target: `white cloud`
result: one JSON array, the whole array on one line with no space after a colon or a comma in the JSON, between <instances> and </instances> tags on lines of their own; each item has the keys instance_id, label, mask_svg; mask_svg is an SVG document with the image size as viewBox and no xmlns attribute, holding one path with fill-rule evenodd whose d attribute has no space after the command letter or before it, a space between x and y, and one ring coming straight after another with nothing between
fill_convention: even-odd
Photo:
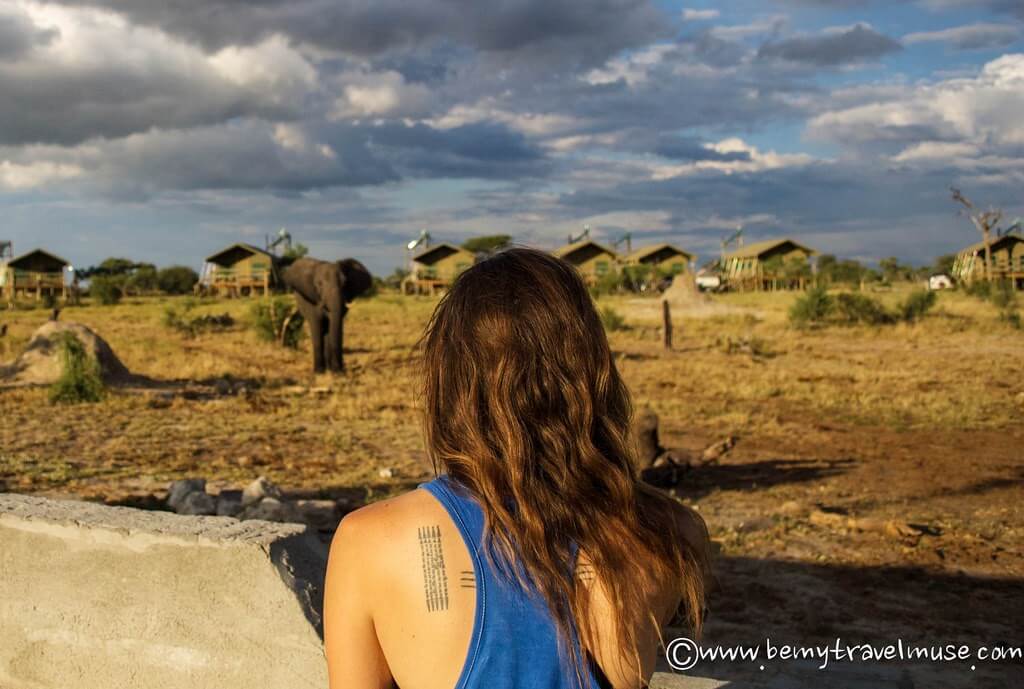
<instances>
[{"instance_id":1,"label":"white cloud","mask_svg":"<svg viewBox=\"0 0 1024 689\"><path fill-rule=\"evenodd\" d=\"M336 100L330 116L333 120L382 117L419 117L426 113L431 102L431 91L423 84L408 84L400 73L394 71L376 72L351 72L341 75L338 80L343 95Z\"/></svg>"},{"instance_id":2,"label":"white cloud","mask_svg":"<svg viewBox=\"0 0 1024 689\"><path fill-rule=\"evenodd\" d=\"M1024 34L1020 27L1008 24L986 23L978 23L936 31L910 33L903 37L903 42L907 44L915 44L933 42L943 42L963 50L969 50L1005 46L1021 39Z\"/></svg>"},{"instance_id":3,"label":"white cloud","mask_svg":"<svg viewBox=\"0 0 1024 689\"><path fill-rule=\"evenodd\" d=\"M913 149L916 145L927 142L972 144L980 151L993 151L1003 147L1024 145L1024 120L1019 114L1024 111L1024 54L1010 54L988 63L975 77L953 78L933 83L907 87L901 91L887 91L887 98L821 114L810 121L808 131L811 137L854 146L889 142L901 145L906 155L919 157L922 150L938 150L933 145L931 149Z\"/></svg>"},{"instance_id":4,"label":"white cloud","mask_svg":"<svg viewBox=\"0 0 1024 689\"><path fill-rule=\"evenodd\" d=\"M12 190L27 190L66 180L80 176L83 172L82 168L76 165L45 161L37 161L24 164L6 160L0 160L0 188Z\"/></svg>"},{"instance_id":5,"label":"white cloud","mask_svg":"<svg viewBox=\"0 0 1024 689\"><path fill-rule=\"evenodd\" d=\"M706 21L715 19L720 16L719 10L713 9L698 9L686 8L682 10L682 17L684 21Z\"/></svg>"},{"instance_id":6,"label":"white cloud","mask_svg":"<svg viewBox=\"0 0 1024 689\"><path fill-rule=\"evenodd\" d=\"M257 45L240 47L232 46L224 48L209 59L210 64L224 77L240 86L256 89L273 97L276 101L295 102L317 86L317 74L312 65L281 36L277 35L269 38Z\"/></svg>"},{"instance_id":7,"label":"white cloud","mask_svg":"<svg viewBox=\"0 0 1024 689\"><path fill-rule=\"evenodd\" d=\"M611 83L621 80L632 86L645 82L649 77L650 70L662 62L666 56L676 51L677 47L672 44L656 44L623 57L615 58L607 62L604 67L592 70L584 75L582 79L592 85L598 85Z\"/></svg>"},{"instance_id":8,"label":"white cloud","mask_svg":"<svg viewBox=\"0 0 1024 689\"><path fill-rule=\"evenodd\" d=\"M718 142L704 145L711 151L721 154L747 154L747 160L701 160L680 164L653 164L650 168L650 177L656 181L697 174L707 171L714 171L727 174L751 172L806 165L815 162L815 158L806 154L788 154L771 151L762 152L755 146L748 144L741 139L733 137Z\"/></svg>"}]
</instances>

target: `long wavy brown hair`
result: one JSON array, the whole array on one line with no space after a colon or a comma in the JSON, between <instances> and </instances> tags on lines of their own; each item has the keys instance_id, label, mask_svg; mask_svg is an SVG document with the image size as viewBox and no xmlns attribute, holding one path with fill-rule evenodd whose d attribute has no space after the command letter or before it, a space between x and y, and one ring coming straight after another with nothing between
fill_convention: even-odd
<instances>
[{"instance_id":1,"label":"long wavy brown hair","mask_svg":"<svg viewBox=\"0 0 1024 689\"><path fill-rule=\"evenodd\" d=\"M618 647L640 667L639 629L657 623L649 605L651 588L675 587L682 602L680 609L698 634L702 623L707 553L684 536L678 502L640 482L631 425L631 397L618 372L599 315L577 271L566 262L540 251L516 247L494 254L461 273L437 307L423 337L425 432L430 459L479 499L485 516L485 553L503 574L536 588L549 605L577 681L583 686L585 662L580 648L597 649L586 585L571 575L577 548L586 555L612 606Z\"/></svg>"}]
</instances>

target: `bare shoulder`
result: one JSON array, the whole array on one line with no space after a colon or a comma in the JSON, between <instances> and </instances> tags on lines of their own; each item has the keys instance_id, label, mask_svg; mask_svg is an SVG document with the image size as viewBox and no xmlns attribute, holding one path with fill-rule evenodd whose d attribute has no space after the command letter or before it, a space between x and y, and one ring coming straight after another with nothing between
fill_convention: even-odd
<instances>
[{"instance_id":1,"label":"bare shoulder","mask_svg":"<svg viewBox=\"0 0 1024 689\"><path fill-rule=\"evenodd\" d=\"M417 489L395 497L369 504L346 515L341 521L332 541L331 553L344 552L348 554L365 553L367 557L379 557L387 555L391 547L398 545L392 535L403 532L406 527L422 523L423 518L434 515L440 506L426 490Z\"/></svg>"}]
</instances>

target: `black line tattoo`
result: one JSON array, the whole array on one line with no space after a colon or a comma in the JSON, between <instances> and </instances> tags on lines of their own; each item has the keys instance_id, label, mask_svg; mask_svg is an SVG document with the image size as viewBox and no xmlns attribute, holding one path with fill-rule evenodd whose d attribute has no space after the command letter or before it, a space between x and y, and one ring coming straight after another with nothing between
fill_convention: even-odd
<instances>
[{"instance_id":1,"label":"black line tattoo","mask_svg":"<svg viewBox=\"0 0 1024 689\"><path fill-rule=\"evenodd\" d=\"M464 570L460 572L460 587L466 589L475 589L475 573L471 570Z\"/></svg>"},{"instance_id":2,"label":"black line tattoo","mask_svg":"<svg viewBox=\"0 0 1024 689\"><path fill-rule=\"evenodd\" d=\"M421 552L426 603L428 611L439 611L448 609L448 584L441 543L440 527L436 526L420 527L418 533Z\"/></svg>"}]
</instances>

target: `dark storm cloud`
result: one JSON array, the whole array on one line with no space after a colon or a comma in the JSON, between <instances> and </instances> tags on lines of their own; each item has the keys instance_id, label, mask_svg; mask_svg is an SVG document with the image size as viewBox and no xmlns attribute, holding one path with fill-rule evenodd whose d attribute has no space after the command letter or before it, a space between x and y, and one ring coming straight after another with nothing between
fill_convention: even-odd
<instances>
[{"instance_id":1,"label":"dark storm cloud","mask_svg":"<svg viewBox=\"0 0 1024 689\"><path fill-rule=\"evenodd\" d=\"M665 33L665 15L648 0L597 0L583 4L574 0L503 0L496 2L479 2L475 0L353 0L346 2L326 2L319 0L113 0L49 0L58 4L101 7L117 11L136 23L156 27L199 43L211 52L228 45L252 44L276 32L325 48L365 56L376 55L390 50L451 39L485 51L505 52L547 45L565 53L598 60L627 47L641 45Z\"/></svg>"},{"instance_id":2,"label":"dark storm cloud","mask_svg":"<svg viewBox=\"0 0 1024 689\"><path fill-rule=\"evenodd\" d=\"M178 73L159 70L148 72L123 64L106 66L89 66L64 70L0 71L0 144L52 143L71 146L98 137L111 139L159 128L183 128L213 124L243 116L288 119L298 115L294 107L267 101L262 94L243 88L212 75Z\"/></svg>"},{"instance_id":3,"label":"dark storm cloud","mask_svg":"<svg viewBox=\"0 0 1024 689\"><path fill-rule=\"evenodd\" d=\"M821 66L834 66L878 58L890 53L900 51L902 47L898 42L889 37L879 33L867 25L860 24L846 31L806 37L795 37L765 44L758 50L758 57L765 59L778 59Z\"/></svg>"},{"instance_id":4,"label":"dark storm cloud","mask_svg":"<svg viewBox=\"0 0 1024 689\"><path fill-rule=\"evenodd\" d=\"M543 176L549 172L550 165L540 149L528 141L525 136L502 125L487 123L474 123L448 129L436 129L423 124L412 125L390 124L360 129L370 140L371 150L375 151L411 176L433 178L443 177L458 178L502 179L529 176Z\"/></svg>"},{"instance_id":5,"label":"dark storm cloud","mask_svg":"<svg viewBox=\"0 0 1024 689\"><path fill-rule=\"evenodd\" d=\"M38 46L45 45L52 41L58 34L56 30L39 28L27 15L14 8L9 10L0 11L0 61L8 61L15 60L29 53Z\"/></svg>"},{"instance_id":6,"label":"dark storm cloud","mask_svg":"<svg viewBox=\"0 0 1024 689\"><path fill-rule=\"evenodd\" d=\"M850 222L882 222L903 216L932 211L944 205L951 171L911 172L893 168L878 169L856 163L816 163L803 166L732 174L712 173L661 180L625 183L609 189L576 192L562 196L561 204L591 213L666 210L682 217L698 218L720 216L724 210L735 216L756 215L771 212L778 220L767 228L823 232L846 226ZM900 194L893 194L892 189L900 189Z\"/></svg>"},{"instance_id":7,"label":"dark storm cloud","mask_svg":"<svg viewBox=\"0 0 1024 689\"><path fill-rule=\"evenodd\" d=\"M109 143L94 158L85 153L80 163L95 170L81 183L105 195L120 198L144 198L163 191L228 190L266 190L284 193L294 193L326 187L375 185L398 179L398 175L389 164L373 154L366 146L364 137L353 131L335 133L332 151L326 152L314 146L307 149L293 150L281 147L268 127L255 123L194 129L187 131L157 132Z\"/></svg>"}]
</instances>

